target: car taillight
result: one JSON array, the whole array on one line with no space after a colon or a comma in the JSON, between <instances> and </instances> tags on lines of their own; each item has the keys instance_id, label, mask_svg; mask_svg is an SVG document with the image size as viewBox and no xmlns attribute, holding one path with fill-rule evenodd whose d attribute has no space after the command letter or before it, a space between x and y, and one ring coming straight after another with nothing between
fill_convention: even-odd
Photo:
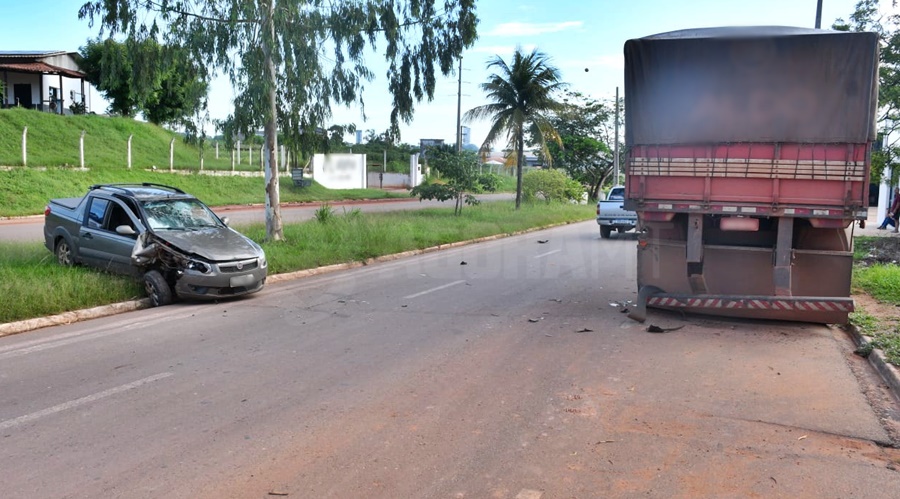
<instances>
[{"instance_id":1,"label":"car taillight","mask_svg":"<svg viewBox=\"0 0 900 499\"><path fill-rule=\"evenodd\" d=\"M46 207L45 205L44 216L50 216L48 215L52 212L51 211L50 205L47 205Z\"/></svg>"}]
</instances>

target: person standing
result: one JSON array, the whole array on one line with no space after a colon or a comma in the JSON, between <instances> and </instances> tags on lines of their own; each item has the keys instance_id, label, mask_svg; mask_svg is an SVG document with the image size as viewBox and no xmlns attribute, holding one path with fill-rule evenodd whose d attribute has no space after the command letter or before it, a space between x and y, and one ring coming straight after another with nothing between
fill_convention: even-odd
<instances>
[{"instance_id":1,"label":"person standing","mask_svg":"<svg viewBox=\"0 0 900 499\"><path fill-rule=\"evenodd\" d=\"M894 227L894 232L898 232L899 226L897 221L898 213L900 210L900 187L894 187L892 202L885 218L881 225L877 228L880 230L885 230L889 224Z\"/></svg>"}]
</instances>

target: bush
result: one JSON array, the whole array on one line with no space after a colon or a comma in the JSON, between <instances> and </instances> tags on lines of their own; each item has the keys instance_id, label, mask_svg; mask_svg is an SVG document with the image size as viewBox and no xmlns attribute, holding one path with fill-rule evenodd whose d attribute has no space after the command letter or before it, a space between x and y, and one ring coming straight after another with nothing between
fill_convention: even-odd
<instances>
[{"instance_id":1,"label":"bush","mask_svg":"<svg viewBox=\"0 0 900 499\"><path fill-rule=\"evenodd\" d=\"M529 202L540 199L548 202L581 201L585 189L581 184L567 176L563 171L554 169L544 169L542 170L534 170L527 173L522 178L524 199Z\"/></svg>"}]
</instances>

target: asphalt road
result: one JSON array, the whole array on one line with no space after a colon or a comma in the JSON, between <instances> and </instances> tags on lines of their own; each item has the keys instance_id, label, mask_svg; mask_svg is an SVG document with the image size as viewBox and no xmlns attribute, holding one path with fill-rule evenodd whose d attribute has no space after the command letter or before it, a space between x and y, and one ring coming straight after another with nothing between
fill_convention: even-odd
<instances>
[{"instance_id":1,"label":"asphalt road","mask_svg":"<svg viewBox=\"0 0 900 499\"><path fill-rule=\"evenodd\" d=\"M364 212L377 212L411 210L433 207L452 207L452 202L423 201L413 198L392 198L378 201L364 201L334 202L329 204L340 213L344 209L359 209ZM0 220L0 241L15 241L26 242L43 241L43 216L32 216ZM266 222L263 206L226 206L213 208L220 217L228 217L231 224L236 226ZM314 218L315 211L320 207L320 202L295 205L288 204L282 206L282 218L285 223L305 221ZM485 194L476 196L482 201L511 200L515 198L515 194L505 193Z\"/></svg>"},{"instance_id":2,"label":"asphalt road","mask_svg":"<svg viewBox=\"0 0 900 499\"><path fill-rule=\"evenodd\" d=\"M634 242L631 238L600 240L595 223L584 223L270 286L248 299L214 304L182 304L0 338L0 496L12 498L97 497L211 498L326 497L556 498L561 497L896 497L900 486L900 456L882 419L897 415L841 331L822 326L721 320L650 312L650 323L679 330L652 335L620 313L617 304L634 298Z\"/></svg>"}]
</instances>

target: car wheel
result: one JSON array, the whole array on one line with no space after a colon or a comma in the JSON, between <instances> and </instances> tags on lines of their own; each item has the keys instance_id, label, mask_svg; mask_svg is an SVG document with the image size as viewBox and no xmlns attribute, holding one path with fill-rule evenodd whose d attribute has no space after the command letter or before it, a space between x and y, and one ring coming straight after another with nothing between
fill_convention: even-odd
<instances>
[{"instance_id":1,"label":"car wheel","mask_svg":"<svg viewBox=\"0 0 900 499\"><path fill-rule=\"evenodd\" d=\"M55 252L57 260L60 265L68 267L73 265L72 251L70 246L67 240L63 238L64 239L60 239L56 246Z\"/></svg>"},{"instance_id":2,"label":"car wheel","mask_svg":"<svg viewBox=\"0 0 900 499\"><path fill-rule=\"evenodd\" d=\"M173 293L171 288L168 283L160 272L156 270L150 270L144 274L145 289L153 307L168 305L173 302Z\"/></svg>"},{"instance_id":3,"label":"car wheel","mask_svg":"<svg viewBox=\"0 0 900 499\"><path fill-rule=\"evenodd\" d=\"M601 224L600 228L600 232L601 238L607 239L610 238L611 233L612 229L610 226L602 226Z\"/></svg>"}]
</instances>

